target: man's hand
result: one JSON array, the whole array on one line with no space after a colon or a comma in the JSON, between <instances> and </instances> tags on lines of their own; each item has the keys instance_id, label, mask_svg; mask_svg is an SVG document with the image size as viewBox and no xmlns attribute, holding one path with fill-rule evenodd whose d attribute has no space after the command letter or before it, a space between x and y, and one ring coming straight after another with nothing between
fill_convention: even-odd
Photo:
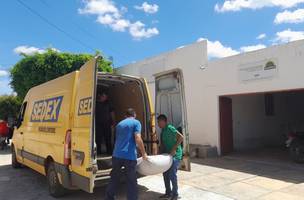
<instances>
[{"instance_id":1,"label":"man's hand","mask_svg":"<svg viewBox=\"0 0 304 200\"><path fill-rule=\"evenodd\" d=\"M142 155L142 159L146 161L148 160L148 155L146 153Z\"/></svg>"},{"instance_id":2,"label":"man's hand","mask_svg":"<svg viewBox=\"0 0 304 200\"><path fill-rule=\"evenodd\" d=\"M139 149L142 156L143 160L147 160L148 159L147 154L145 150L145 147L143 141L141 137L141 134L140 133L136 133L135 135L135 139L137 146Z\"/></svg>"},{"instance_id":3,"label":"man's hand","mask_svg":"<svg viewBox=\"0 0 304 200\"><path fill-rule=\"evenodd\" d=\"M176 149L172 149L174 150L171 150L170 154L173 158L176 154Z\"/></svg>"}]
</instances>

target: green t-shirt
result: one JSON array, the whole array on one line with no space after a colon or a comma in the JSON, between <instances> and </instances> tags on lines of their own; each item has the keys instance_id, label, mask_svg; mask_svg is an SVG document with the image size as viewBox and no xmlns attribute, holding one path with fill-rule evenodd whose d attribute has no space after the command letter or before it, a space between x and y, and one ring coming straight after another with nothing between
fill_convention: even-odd
<instances>
[{"instance_id":1,"label":"green t-shirt","mask_svg":"<svg viewBox=\"0 0 304 200\"><path fill-rule=\"evenodd\" d=\"M162 129L161 138L162 138L162 142L164 146L165 153L170 153L174 145L176 144L177 140L177 132L178 132L176 128L172 125L168 124L165 128ZM180 145L177 147L176 154L174 157L176 159L180 160L182 159L182 155L183 153L181 145Z\"/></svg>"}]
</instances>

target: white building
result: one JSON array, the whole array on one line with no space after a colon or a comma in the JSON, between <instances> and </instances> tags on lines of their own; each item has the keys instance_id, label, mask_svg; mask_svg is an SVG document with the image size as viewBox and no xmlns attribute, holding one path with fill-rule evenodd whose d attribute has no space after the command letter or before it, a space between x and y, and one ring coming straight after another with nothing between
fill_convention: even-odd
<instances>
[{"instance_id":1,"label":"white building","mask_svg":"<svg viewBox=\"0 0 304 200\"><path fill-rule=\"evenodd\" d=\"M285 136L289 131L304 131L304 41L293 42L285 45L275 46L260 50L208 62L207 53L207 44L205 40L158 56L124 66L118 69L119 73L129 74L146 78L150 87L153 99L157 99L156 104L157 113L161 112L169 115L170 121L183 130L189 132L191 144L206 145L217 148L218 154L225 154L235 150L239 151L267 147L284 146Z\"/></svg>"}]
</instances>

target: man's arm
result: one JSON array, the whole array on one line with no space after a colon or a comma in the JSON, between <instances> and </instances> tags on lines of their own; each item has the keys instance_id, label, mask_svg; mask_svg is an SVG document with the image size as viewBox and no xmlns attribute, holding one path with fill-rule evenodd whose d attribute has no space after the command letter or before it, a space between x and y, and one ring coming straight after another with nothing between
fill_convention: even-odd
<instances>
[{"instance_id":1,"label":"man's arm","mask_svg":"<svg viewBox=\"0 0 304 200\"><path fill-rule=\"evenodd\" d=\"M176 143L171 150L170 155L175 156L177 148L183 141L184 140L184 136L179 132L177 130L176 134L176 138L177 142Z\"/></svg>"},{"instance_id":2,"label":"man's arm","mask_svg":"<svg viewBox=\"0 0 304 200\"><path fill-rule=\"evenodd\" d=\"M145 150L144 144L140 133L135 133L135 139L138 149L139 149L142 156L144 160L147 160L147 154Z\"/></svg>"}]
</instances>

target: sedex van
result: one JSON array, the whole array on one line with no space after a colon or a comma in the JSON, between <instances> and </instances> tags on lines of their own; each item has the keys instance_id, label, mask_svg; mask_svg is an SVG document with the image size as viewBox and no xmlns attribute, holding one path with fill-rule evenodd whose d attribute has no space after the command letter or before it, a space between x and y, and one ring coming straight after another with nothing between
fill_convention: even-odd
<instances>
[{"instance_id":1,"label":"sedex van","mask_svg":"<svg viewBox=\"0 0 304 200\"><path fill-rule=\"evenodd\" d=\"M12 167L17 168L24 165L46 176L50 194L55 197L62 196L67 189L80 189L92 193L94 188L99 185L105 184L110 179L111 163L111 155L101 154L97 156L95 137L95 117L98 113L95 112L96 94L106 88L115 110L117 121L124 119L124 110L131 107L136 110L138 119L143 125L142 135L145 145L146 150L150 155L158 153L159 143L157 135L155 131L155 118L147 85L144 79L124 75L108 74L97 72L97 63L98 57L92 59L82 66L79 71L76 71L50 81L32 88L28 92L23 102L15 128L12 143ZM183 169L190 169L190 165L188 157L189 144L186 139L183 144L184 148L185 162L183 162Z\"/></svg>"}]
</instances>

